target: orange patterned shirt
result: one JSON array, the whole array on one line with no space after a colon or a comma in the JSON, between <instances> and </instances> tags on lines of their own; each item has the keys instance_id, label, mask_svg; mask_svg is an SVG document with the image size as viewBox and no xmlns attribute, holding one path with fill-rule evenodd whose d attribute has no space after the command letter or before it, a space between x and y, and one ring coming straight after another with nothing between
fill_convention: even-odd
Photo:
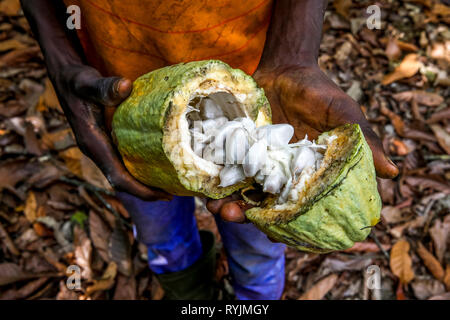
<instances>
[{"instance_id":1,"label":"orange patterned shirt","mask_svg":"<svg viewBox=\"0 0 450 320\"><path fill-rule=\"evenodd\" d=\"M81 8L81 28L78 32L88 63L100 70L104 76L116 75L134 79L143 74L155 69L176 63L209 59L219 59L250 74L254 73L258 65L264 45L271 14L272 0L125 0L65 0L66 5L76 4Z\"/></svg>"}]
</instances>

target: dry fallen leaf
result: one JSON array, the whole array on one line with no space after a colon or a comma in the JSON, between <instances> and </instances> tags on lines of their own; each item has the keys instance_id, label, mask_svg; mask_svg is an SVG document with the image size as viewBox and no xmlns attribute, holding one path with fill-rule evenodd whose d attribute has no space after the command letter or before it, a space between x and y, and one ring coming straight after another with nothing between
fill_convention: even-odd
<instances>
[{"instance_id":1,"label":"dry fallen leaf","mask_svg":"<svg viewBox=\"0 0 450 320\"><path fill-rule=\"evenodd\" d=\"M25 204L24 213L28 221L32 223L36 220L38 216L37 217L38 206L35 194L32 190L28 194Z\"/></svg>"},{"instance_id":2,"label":"dry fallen leaf","mask_svg":"<svg viewBox=\"0 0 450 320\"><path fill-rule=\"evenodd\" d=\"M400 57L402 53L400 48L395 38L390 38L387 43L385 50L385 53L389 60L396 60Z\"/></svg>"},{"instance_id":3,"label":"dry fallen leaf","mask_svg":"<svg viewBox=\"0 0 450 320\"><path fill-rule=\"evenodd\" d=\"M132 276L133 277L127 277L123 275L119 274L118 273L117 279L117 283L114 292L113 300L136 300L137 296L136 295L137 284L136 283L136 278Z\"/></svg>"},{"instance_id":4,"label":"dry fallen leaf","mask_svg":"<svg viewBox=\"0 0 450 320\"><path fill-rule=\"evenodd\" d=\"M82 174L82 178L91 184L97 187L109 190L112 190L112 188L108 181L100 170L93 161L83 154L82 155L80 161L81 168Z\"/></svg>"},{"instance_id":5,"label":"dry fallen leaf","mask_svg":"<svg viewBox=\"0 0 450 320\"><path fill-rule=\"evenodd\" d=\"M21 42L15 39L11 39L7 40L4 40L0 42L0 52L12 50L16 50L25 49L27 46Z\"/></svg>"},{"instance_id":6,"label":"dry fallen leaf","mask_svg":"<svg viewBox=\"0 0 450 320\"><path fill-rule=\"evenodd\" d=\"M389 149L394 153L400 156L405 156L413 151L414 150L403 141L399 139L395 138L393 138L390 142L391 144Z\"/></svg>"},{"instance_id":7,"label":"dry fallen leaf","mask_svg":"<svg viewBox=\"0 0 450 320\"><path fill-rule=\"evenodd\" d=\"M320 300L334 287L336 283L338 278L337 274L332 274L322 279L306 292L298 299L300 300Z\"/></svg>"},{"instance_id":8,"label":"dry fallen leaf","mask_svg":"<svg viewBox=\"0 0 450 320\"><path fill-rule=\"evenodd\" d=\"M394 94L393 98L398 101L403 101L410 102L413 100L422 105L433 107L439 106L440 104L444 102L444 98L437 93L422 91L424 90L413 90L411 91L405 91Z\"/></svg>"},{"instance_id":9,"label":"dry fallen leaf","mask_svg":"<svg viewBox=\"0 0 450 320\"><path fill-rule=\"evenodd\" d=\"M0 286L19 281L31 278L33 276L26 273L16 264L12 263L1 263L0 266Z\"/></svg>"},{"instance_id":10,"label":"dry fallen leaf","mask_svg":"<svg viewBox=\"0 0 450 320\"><path fill-rule=\"evenodd\" d=\"M396 238L400 238L402 236L405 229L415 228L423 226L425 222L425 217L421 216L419 216L413 220L405 222L406 223L393 227L395 228L390 229L390 233Z\"/></svg>"},{"instance_id":11,"label":"dry fallen leaf","mask_svg":"<svg viewBox=\"0 0 450 320\"><path fill-rule=\"evenodd\" d=\"M410 245L407 241L402 239L402 240L397 241L394 245L391 250L390 257L390 267L393 274L397 276L402 284L408 284L414 277L414 273L412 269L412 262L411 258L409 254Z\"/></svg>"},{"instance_id":12,"label":"dry fallen leaf","mask_svg":"<svg viewBox=\"0 0 450 320\"><path fill-rule=\"evenodd\" d=\"M445 292L445 288L443 284L441 282L434 279L414 279L416 280L412 281L411 286L413 288L414 294L418 299L424 300L430 298L428 297L439 295Z\"/></svg>"},{"instance_id":13,"label":"dry fallen leaf","mask_svg":"<svg viewBox=\"0 0 450 320\"><path fill-rule=\"evenodd\" d=\"M20 2L19 0L4 0L0 2L0 12L6 15L11 16L18 15L21 9Z\"/></svg>"},{"instance_id":14,"label":"dry fallen leaf","mask_svg":"<svg viewBox=\"0 0 450 320\"><path fill-rule=\"evenodd\" d=\"M408 220L411 216L410 211L406 212L410 214L404 214L406 213L397 207L391 206L384 206L382 209L381 214L383 218L387 223L392 224L398 223L401 222Z\"/></svg>"},{"instance_id":15,"label":"dry fallen leaf","mask_svg":"<svg viewBox=\"0 0 450 320\"><path fill-rule=\"evenodd\" d=\"M419 55L411 53L405 56L401 63L395 68L393 72L388 74L383 77L382 82L383 85L387 85L398 80L411 77L417 73L422 65L422 64L419 60Z\"/></svg>"},{"instance_id":16,"label":"dry fallen leaf","mask_svg":"<svg viewBox=\"0 0 450 320\"><path fill-rule=\"evenodd\" d=\"M436 255L439 261L442 263L444 258L444 255L447 249L447 241L449 237L450 231L450 215L447 215L442 223L440 219L436 219L435 223L430 229L430 235L433 241Z\"/></svg>"},{"instance_id":17,"label":"dry fallen leaf","mask_svg":"<svg viewBox=\"0 0 450 320\"><path fill-rule=\"evenodd\" d=\"M26 298L39 289L42 285L46 283L49 279L48 277L43 277L38 279L31 281L27 283L19 289L12 288L1 293L0 294L0 300L17 300Z\"/></svg>"},{"instance_id":18,"label":"dry fallen leaf","mask_svg":"<svg viewBox=\"0 0 450 320\"><path fill-rule=\"evenodd\" d=\"M380 249L376 243L370 242L364 241L366 242L357 242L350 248L343 251L345 252L378 252L381 250ZM392 247L388 244L383 244L381 245L384 250L388 250Z\"/></svg>"},{"instance_id":19,"label":"dry fallen leaf","mask_svg":"<svg viewBox=\"0 0 450 320\"><path fill-rule=\"evenodd\" d=\"M153 274L151 282L151 299L154 300L162 300L164 296L164 291L155 275Z\"/></svg>"},{"instance_id":20,"label":"dry fallen leaf","mask_svg":"<svg viewBox=\"0 0 450 320\"><path fill-rule=\"evenodd\" d=\"M91 210L89 214L89 224L90 236L93 242L94 246L97 250L101 257L106 263L110 261L108 250L108 245L111 235L111 231L107 224L103 220L94 210Z\"/></svg>"},{"instance_id":21,"label":"dry fallen leaf","mask_svg":"<svg viewBox=\"0 0 450 320\"><path fill-rule=\"evenodd\" d=\"M446 43L438 42L433 43L431 47L429 48L428 53L431 58L439 60L442 60L448 63L450 63L450 41L446 41Z\"/></svg>"},{"instance_id":22,"label":"dry fallen leaf","mask_svg":"<svg viewBox=\"0 0 450 320\"><path fill-rule=\"evenodd\" d=\"M15 185L24 180L28 178L34 173L39 166L36 162L31 163L26 160L17 160L15 159L10 161L6 160L2 160L0 164L0 191L5 188L10 190L14 190Z\"/></svg>"},{"instance_id":23,"label":"dry fallen leaf","mask_svg":"<svg viewBox=\"0 0 450 320\"><path fill-rule=\"evenodd\" d=\"M441 265L437 259L425 248L421 242L418 242L417 252L418 254L422 259L425 265L432 274L437 280L442 280L444 277L444 271Z\"/></svg>"},{"instance_id":24,"label":"dry fallen leaf","mask_svg":"<svg viewBox=\"0 0 450 320\"><path fill-rule=\"evenodd\" d=\"M63 159L67 167L72 173L78 177L82 178L82 172L80 160L82 156L82 154L78 147L73 147L66 150L59 152L59 156Z\"/></svg>"},{"instance_id":25,"label":"dry fallen leaf","mask_svg":"<svg viewBox=\"0 0 450 320\"><path fill-rule=\"evenodd\" d=\"M425 189L430 188L435 190L440 191L446 194L450 194L450 185L447 183L442 182L435 179L428 178L416 176L408 176L405 178L405 182L412 186L416 186L422 188L420 189Z\"/></svg>"},{"instance_id":26,"label":"dry fallen leaf","mask_svg":"<svg viewBox=\"0 0 450 320\"><path fill-rule=\"evenodd\" d=\"M428 299L429 300L450 300L450 292L445 292L447 293L444 293L440 295L434 296Z\"/></svg>"},{"instance_id":27,"label":"dry fallen leaf","mask_svg":"<svg viewBox=\"0 0 450 320\"><path fill-rule=\"evenodd\" d=\"M384 105L381 105L380 110L382 114L386 116L390 119L393 126L398 135L402 136L406 135L405 134L406 129L405 128L406 126L401 116L395 113L388 108Z\"/></svg>"},{"instance_id":28,"label":"dry fallen leaf","mask_svg":"<svg viewBox=\"0 0 450 320\"><path fill-rule=\"evenodd\" d=\"M447 264L447 267L445 269L444 281L445 287L447 290L448 291L450 291L450 264Z\"/></svg>"},{"instance_id":29,"label":"dry fallen leaf","mask_svg":"<svg viewBox=\"0 0 450 320\"><path fill-rule=\"evenodd\" d=\"M117 274L117 266L114 262L110 262L107 267L100 280L94 280L92 285L91 285L86 288L86 295L89 296L93 294L94 292L98 291L102 291L111 289L115 283L115 279Z\"/></svg>"},{"instance_id":30,"label":"dry fallen leaf","mask_svg":"<svg viewBox=\"0 0 450 320\"><path fill-rule=\"evenodd\" d=\"M352 4L352 1L350 0L335 0L334 2L333 0L333 5L335 8L337 13L338 13L342 16L347 19L349 19L349 10Z\"/></svg>"},{"instance_id":31,"label":"dry fallen leaf","mask_svg":"<svg viewBox=\"0 0 450 320\"><path fill-rule=\"evenodd\" d=\"M431 124L430 126L434 133L437 139L439 144L446 152L446 153L450 155L450 134L439 125L437 124Z\"/></svg>"},{"instance_id":32,"label":"dry fallen leaf","mask_svg":"<svg viewBox=\"0 0 450 320\"><path fill-rule=\"evenodd\" d=\"M105 189L112 190L111 186L103 174L93 161L86 156L80 151L78 147L73 147L66 150L59 152L60 157L64 159L67 167L73 174L82 179L97 187Z\"/></svg>"},{"instance_id":33,"label":"dry fallen leaf","mask_svg":"<svg viewBox=\"0 0 450 320\"><path fill-rule=\"evenodd\" d=\"M16 49L8 52L0 57L0 67L10 66L14 66L22 63L27 61L36 56L40 53L40 48L37 46L31 46L33 47L29 47L21 49Z\"/></svg>"},{"instance_id":34,"label":"dry fallen leaf","mask_svg":"<svg viewBox=\"0 0 450 320\"><path fill-rule=\"evenodd\" d=\"M85 279L89 280L92 279L93 274L91 269L92 253L92 248L91 241L83 230L77 225L76 225L74 229L74 239L76 264L80 266L82 270L81 276Z\"/></svg>"},{"instance_id":35,"label":"dry fallen leaf","mask_svg":"<svg viewBox=\"0 0 450 320\"><path fill-rule=\"evenodd\" d=\"M76 142L71 129L69 128L63 128L63 129L51 132L47 132L43 134L41 139L43 144L49 149L53 149L58 151L60 150L64 150L68 148L76 146Z\"/></svg>"},{"instance_id":36,"label":"dry fallen leaf","mask_svg":"<svg viewBox=\"0 0 450 320\"><path fill-rule=\"evenodd\" d=\"M397 39L396 41L400 49L404 51L415 52L416 52L420 49L417 46L411 43L408 43Z\"/></svg>"},{"instance_id":37,"label":"dry fallen leaf","mask_svg":"<svg viewBox=\"0 0 450 320\"><path fill-rule=\"evenodd\" d=\"M368 267L372 263L372 259L368 258L362 259L355 259L343 260L336 258L328 257L321 263L321 268L328 270L333 273L335 272L339 272L353 270L363 270Z\"/></svg>"},{"instance_id":38,"label":"dry fallen leaf","mask_svg":"<svg viewBox=\"0 0 450 320\"><path fill-rule=\"evenodd\" d=\"M59 101L54 90L54 88L50 80L47 78L45 81L45 90L41 96L43 104L47 107L49 108L53 108L58 110L62 113L63 111L59 103Z\"/></svg>"},{"instance_id":39,"label":"dry fallen leaf","mask_svg":"<svg viewBox=\"0 0 450 320\"><path fill-rule=\"evenodd\" d=\"M20 253L15 245L7 231L4 227L2 223L0 221L0 239L4 244L7 249L13 254L17 256L20 256Z\"/></svg>"},{"instance_id":40,"label":"dry fallen leaf","mask_svg":"<svg viewBox=\"0 0 450 320\"><path fill-rule=\"evenodd\" d=\"M121 220L116 218L115 225L114 229L110 237L108 246L110 259L115 262L120 273L124 274L126 276L131 276L133 271L133 266L131 258L131 246L127 232Z\"/></svg>"}]
</instances>

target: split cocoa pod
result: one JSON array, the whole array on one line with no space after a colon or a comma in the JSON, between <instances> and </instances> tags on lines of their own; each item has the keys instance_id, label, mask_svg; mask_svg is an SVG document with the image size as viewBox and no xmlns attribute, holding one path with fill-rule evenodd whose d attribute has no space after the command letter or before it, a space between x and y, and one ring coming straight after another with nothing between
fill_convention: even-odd
<instances>
[{"instance_id":1,"label":"split cocoa pod","mask_svg":"<svg viewBox=\"0 0 450 320\"><path fill-rule=\"evenodd\" d=\"M272 139L262 138L260 133L271 127L271 110L267 99L252 77L217 60L210 60L178 64L153 71L140 77L134 82L132 94L117 108L113 118L113 137L126 167L135 178L147 185L160 188L172 194L186 196L199 196L220 199L240 190L245 190L254 185L268 186L263 200L255 207L246 211L247 218L271 238L301 250L313 252L326 252L345 249L366 238L380 217L381 201L378 193L372 154L358 124L348 124L324 133L314 142L305 140L287 146L284 136L272 135ZM272 175L279 178L279 188L273 188L275 178L268 178ZM249 158L259 162L257 168L246 162ZM269 159L261 163L260 151ZM227 143L235 146L233 150L226 149Z\"/></svg>"}]
</instances>

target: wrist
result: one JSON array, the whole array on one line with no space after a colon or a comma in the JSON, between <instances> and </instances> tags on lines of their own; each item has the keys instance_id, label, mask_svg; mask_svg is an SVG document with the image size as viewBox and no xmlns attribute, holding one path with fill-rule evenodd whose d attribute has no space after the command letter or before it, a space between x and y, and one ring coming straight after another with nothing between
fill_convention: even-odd
<instances>
[{"instance_id":1,"label":"wrist","mask_svg":"<svg viewBox=\"0 0 450 320\"><path fill-rule=\"evenodd\" d=\"M323 19L327 1L321 0L277 0L273 9L271 24L268 31L265 45L260 65L265 68L277 68L284 65L296 65L302 67L312 67L317 65L318 53L321 40Z\"/></svg>"},{"instance_id":2,"label":"wrist","mask_svg":"<svg viewBox=\"0 0 450 320\"><path fill-rule=\"evenodd\" d=\"M316 56L309 52L304 53L300 53L293 59L289 59L285 56L273 57L269 55L261 58L258 68L260 70L286 70L294 68L318 68L318 60Z\"/></svg>"}]
</instances>

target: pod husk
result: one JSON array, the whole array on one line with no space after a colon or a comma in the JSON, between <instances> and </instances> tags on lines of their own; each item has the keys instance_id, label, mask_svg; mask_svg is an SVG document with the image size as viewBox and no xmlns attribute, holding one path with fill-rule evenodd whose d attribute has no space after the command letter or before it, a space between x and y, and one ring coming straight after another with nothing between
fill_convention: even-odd
<instances>
[{"instance_id":1,"label":"pod husk","mask_svg":"<svg viewBox=\"0 0 450 320\"><path fill-rule=\"evenodd\" d=\"M338 250L342 250L352 247L355 242L364 240L370 232L371 228L379 221L382 203L378 192L375 171L371 151L358 124L353 124L340 127L319 136L318 143L324 143L326 138L334 135L338 137L329 144L324 159L324 165L314 174L300 193L297 201L280 205L275 204L276 198L269 198L261 206L246 211L247 218L273 239L284 243L303 251L323 253Z\"/></svg>"}]
</instances>

